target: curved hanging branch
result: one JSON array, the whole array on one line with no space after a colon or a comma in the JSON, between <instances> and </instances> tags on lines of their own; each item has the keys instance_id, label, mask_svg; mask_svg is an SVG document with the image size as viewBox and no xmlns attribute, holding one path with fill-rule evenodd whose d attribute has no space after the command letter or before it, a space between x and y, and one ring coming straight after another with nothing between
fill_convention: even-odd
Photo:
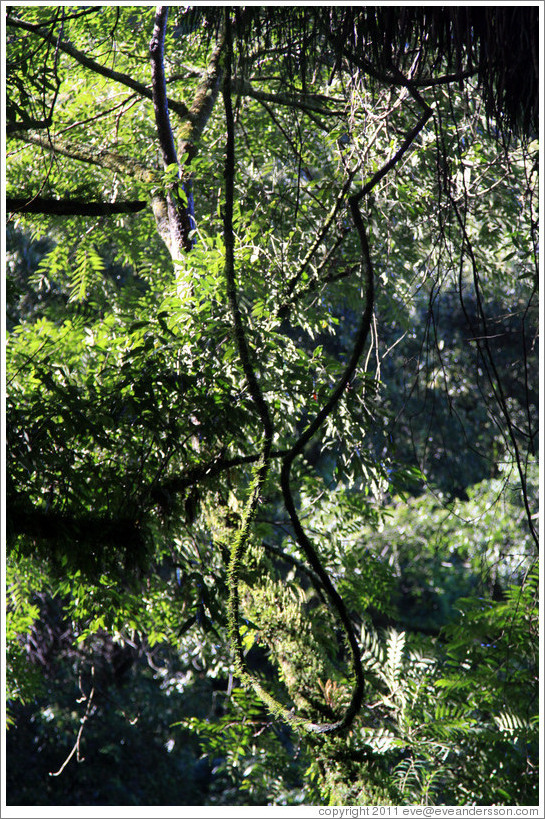
<instances>
[{"instance_id":1,"label":"curved hanging branch","mask_svg":"<svg viewBox=\"0 0 545 819\"><path fill-rule=\"evenodd\" d=\"M359 711L363 700L364 688L364 681L359 644L343 600L333 585L329 576L322 565L315 548L306 534L297 513L290 485L290 475L292 464L338 403L354 374L365 347L372 323L374 300L374 277L368 242L358 203L361 193L349 197L349 202L352 218L360 240L365 270L365 305L360 325L349 362L328 400L283 460L281 472L281 485L285 505L291 520L297 542L303 550L310 565L320 580L344 628L351 649L354 678L354 686L350 703L342 719L334 723L307 726L310 731L322 733L333 733L349 726Z\"/></svg>"},{"instance_id":2,"label":"curved hanging branch","mask_svg":"<svg viewBox=\"0 0 545 819\"><path fill-rule=\"evenodd\" d=\"M406 81L411 93L424 109L423 115L406 136L397 152L372 176L359 192L350 196L348 200L353 223L359 238L364 263L365 283L365 306L349 362L327 401L284 458L281 473L281 484L285 505L290 517L296 538L313 570L319 577L345 629L351 649L355 684L351 701L343 717L339 722L319 727L322 732L332 732L349 726L358 712L363 700L364 683L359 645L343 601L322 566L316 551L302 526L297 513L290 486L290 473L293 462L320 428L325 420L335 408L354 375L366 345L372 322L374 302L374 273L366 231L359 207L359 203L403 156L432 115L432 110L416 90Z\"/></svg>"}]
</instances>

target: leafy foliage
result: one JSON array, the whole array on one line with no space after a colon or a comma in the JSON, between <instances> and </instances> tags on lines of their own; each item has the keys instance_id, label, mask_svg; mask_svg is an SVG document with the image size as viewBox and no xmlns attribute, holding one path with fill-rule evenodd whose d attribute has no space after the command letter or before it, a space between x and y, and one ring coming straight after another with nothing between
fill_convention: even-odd
<instances>
[{"instance_id":1,"label":"leafy foliage","mask_svg":"<svg viewBox=\"0 0 545 819\"><path fill-rule=\"evenodd\" d=\"M533 140L532 78L522 110L508 104L504 73L473 63L494 30L517 45L514 77L524 64L518 46L533 43L520 12L510 32L503 9L476 13L473 42L461 37L463 17L394 9L236 9L233 13L233 122L216 98L214 48L222 48L223 8L173 9L164 47L170 115L178 145L179 165L161 167L153 118L148 53L153 11L128 7L53 7L30 5L8 13L8 179L10 196L149 203L139 214L87 215L16 214L8 224L7 460L7 591L9 799L17 804L248 805L347 804L537 804L537 249L537 141ZM282 463L302 439L289 478L297 517L341 599L362 657L364 706L342 736L307 735L273 716L256 693L243 687L229 647L230 547L247 521L239 573L241 652L257 683L305 723L335 723L351 702L350 646L331 607L323 574L307 562L281 489ZM178 178L195 202L195 244L181 259L172 254L165 191ZM376 290L371 336L333 411L322 412L347 371L365 306L365 270L373 272ZM272 421L270 463L249 516L263 439L263 413L259 393ZM225 131L233 125L233 199L224 174ZM362 266L362 242L350 203L358 200L371 260ZM322 411L314 436L301 439ZM223 218L232 204L232 233Z\"/></svg>"}]
</instances>

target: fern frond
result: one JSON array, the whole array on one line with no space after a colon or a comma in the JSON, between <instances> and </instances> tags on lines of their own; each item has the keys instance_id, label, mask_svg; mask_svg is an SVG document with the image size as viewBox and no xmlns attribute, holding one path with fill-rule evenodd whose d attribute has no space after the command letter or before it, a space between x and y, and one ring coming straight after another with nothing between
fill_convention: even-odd
<instances>
[{"instance_id":1,"label":"fern frond","mask_svg":"<svg viewBox=\"0 0 545 819\"><path fill-rule=\"evenodd\" d=\"M471 715L464 706L457 706L442 702L437 705L432 726L432 733L443 739L464 734L469 734L476 720Z\"/></svg>"},{"instance_id":2,"label":"fern frond","mask_svg":"<svg viewBox=\"0 0 545 819\"><path fill-rule=\"evenodd\" d=\"M386 729L376 729L364 728L360 731L363 742L377 753L383 754L394 748L402 748L406 746L404 740Z\"/></svg>"},{"instance_id":3,"label":"fern frond","mask_svg":"<svg viewBox=\"0 0 545 819\"><path fill-rule=\"evenodd\" d=\"M506 710L497 716L494 717L494 721L501 732L508 735L510 739L515 739L522 735L526 735L532 732L532 726L529 722L518 715Z\"/></svg>"},{"instance_id":4,"label":"fern frond","mask_svg":"<svg viewBox=\"0 0 545 819\"><path fill-rule=\"evenodd\" d=\"M43 257L39 263L36 269L29 278L30 284L38 290L48 290L50 286L50 280L58 278L60 276L66 276L69 269L69 249L64 245L58 244Z\"/></svg>"},{"instance_id":5,"label":"fern frond","mask_svg":"<svg viewBox=\"0 0 545 819\"><path fill-rule=\"evenodd\" d=\"M72 274L71 291L69 301L84 301L91 278L101 276L105 268L105 265L102 259L94 247L82 245L77 249L75 264Z\"/></svg>"},{"instance_id":6,"label":"fern frond","mask_svg":"<svg viewBox=\"0 0 545 819\"><path fill-rule=\"evenodd\" d=\"M360 641L362 666L365 668L367 680L371 677L375 677L378 684L382 683L387 685L387 680L384 671L384 662L385 664L384 650L375 631L369 630L364 624L361 629L361 636Z\"/></svg>"},{"instance_id":7,"label":"fern frond","mask_svg":"<svg viewBox=\"0 0 545 819\"><path fill-rule=\"evenodd\" d=\"M404 664L405 632L398 632L392 629L388 633L386 648L386 676L390 684L397 684L401 676Z\"/></svg>"}]
</instances>

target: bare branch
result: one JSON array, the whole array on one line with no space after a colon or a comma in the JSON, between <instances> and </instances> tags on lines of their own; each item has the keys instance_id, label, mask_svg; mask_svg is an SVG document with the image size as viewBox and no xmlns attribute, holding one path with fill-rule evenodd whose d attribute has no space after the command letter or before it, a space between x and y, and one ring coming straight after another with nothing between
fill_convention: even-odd
<instances>
[{"instance_id":1,"label":"bare branch","mask_svg":"<svg viewBox=\"0 0 545 819\"><path fill-rule=\"evenodd\" d=\"M80 751L80 744L85 724L90 715L95 689L94 684L87 699L87 704L84 716L82 717L80 726L75 743L71 751L59 769L55 772L49 772L50 776L55 777L60 776L74 755L77 754L77 761L79 762L83 761ZM95 672L94 665L92 668L92 676L94 681Z\"/></svg>"},{"instance_id":2,"label":"bare branch","mask_svg":"<svg viewBox=\"0 0 545 819\"><path fill-rule=\"evenodd\" d=\"M298 270L289 281L287 287L287 298L290 299L297 284L304 274L318 248L323 241L343 204L352 182L358 168L350 172L322 226ZM279 314L287 308L285 304L279 308Z\"/></svg>"},{"instance_id":3,"label":"bare branch","mask_svg":"<svg viewBox=\"0 0 545 819\"><path fill-rule=\"evenodd\" d=\"M51 127L52 123L52 119L50 116L45 119L37 119L29 118L28 120L19 122L6 122L6 135L26 130L44 130Z\"/></svg>"}]
</instances>

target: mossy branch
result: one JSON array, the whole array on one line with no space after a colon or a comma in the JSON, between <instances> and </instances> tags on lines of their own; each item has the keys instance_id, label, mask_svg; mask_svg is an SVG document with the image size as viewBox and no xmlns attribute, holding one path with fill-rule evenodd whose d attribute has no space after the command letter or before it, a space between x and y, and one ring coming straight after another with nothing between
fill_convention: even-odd
<instances>
[{"instance_id":1,"label":"mossy branch","mask_svg":"<svg viewBox=\"0 0 545 819\"><path fill-rule=\"evenodd\" d=\"M15 133L13 137L23 142L36 145L51 153L65 156L76 161L100 167L104 169L132 177L140 182L150 186L159 183L159 174L140 162L130 157L122 155L108 149L85 145L80 142L72 142L68 140L64 140L54 136L48 137L23 131Z\"/></svg>"},{"instance_id":2,"label":"mossy branch","mask_svg":"<svg viewBox=\"0 0 545 819\"><path fill-rule=\"evenodd\" d=\"M251 396L259 413L263 431L263 436L261 456L255 468L249 497L245 505L240 526L232 540L229 570L229 591L228 618L230 639L234 650L236 670L244 683L252 686L258 695L275 713L284 710L282 706L263 689L258 682L250 676L246 668L239 625L240 615L239 582L240 568L244 550L249 538L252 522L270 466L273 432L272 420L254 371L238 302L235 274L233 216L235 163L234 120L231 97L232 36L229 10L225 9L226 42L225 67L222 92L225 110L227 133L225 168L225 200L224 215L225 271L228 299L233 321L236 344Z\"/></svg>"}]
</instances>

